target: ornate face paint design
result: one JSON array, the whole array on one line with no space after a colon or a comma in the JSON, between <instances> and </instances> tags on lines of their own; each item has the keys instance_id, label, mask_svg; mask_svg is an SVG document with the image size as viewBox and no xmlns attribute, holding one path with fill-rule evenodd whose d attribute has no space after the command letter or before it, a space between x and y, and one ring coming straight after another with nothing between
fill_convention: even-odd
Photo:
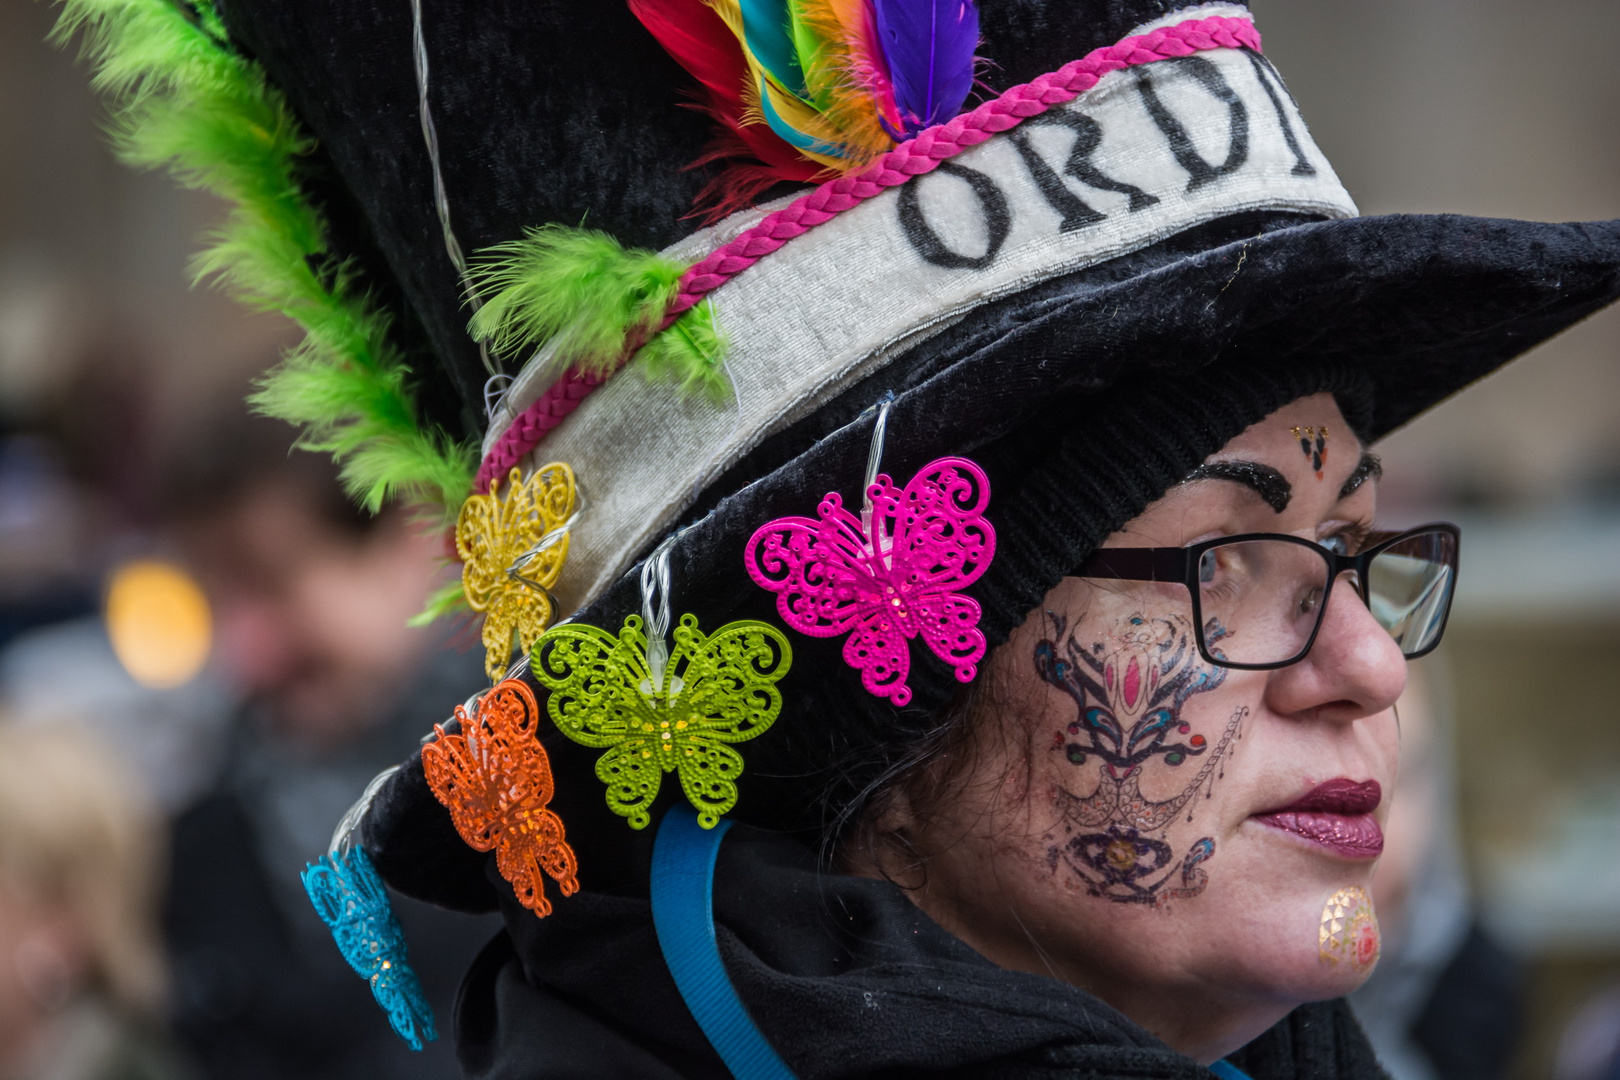
<instances>
[{"instance_id":1,"label":"ornate face paint design","mask_svg":"<svg viewBox=\"0 0 1620 1080\"><path fill-rule=\"evenodd\" d=\"M1336 891L1324 906L1319 929L1319 959L1322 964L1332 966L1347 962L1360 971L1371 968L1379 957L1381 945L1380 931L1371 899L1362 888L1353 886Z\"/></svg>"},{"instance_id":2,"label":"ornate face paint design","mask_svg":"<svg viewBox=\"0 0 1620 1080\"><path fill-rule=\"evenodd\" d=\"M1293 437L1298 440L1303 453L1310 462L1313 470L1319 480L1323 479L1325 463L1327 459L1328 428L1324 425L1319 427L1305 426L1293 426L1291 430Z\"/></svg>"},{"instance_id":3,"label":"ornate face paint design","mask_svg":"<svg viewBox=\"0 0 1620 1080\"><path fill-rule=\"evenodd\" d=\"M1165 836L1172 821L1200 789L1211 789L1248 709L1236 708L1214 748L1182 719L1182 708L1190 697L1220 687L1227 672L1200 662L1190 620L1183 616L1149 618L1137 612L1121 620L1113 630L1084 645L1067 628L1067 619L1050 614L1053 635L1037 644L1034 660L1039 676L1074 699L1076 715L1052 745L1074 767L1101 769L1094 793L1081 798L1060 785L1054 792L1062 813L1064 837L1053 835L1047 858L1055 872L1060 862L1068 866L1090 894L1123 903L1163 904L1168 900L1196 897L1208 882L1202 865L1216 852L1213 837L1198 838L1178 860ZM1156 760L1174 769L1199 756L1206 760L1177 795L1156 802L1139 790L1143 767Z\"/></svg>"}]
</instances>

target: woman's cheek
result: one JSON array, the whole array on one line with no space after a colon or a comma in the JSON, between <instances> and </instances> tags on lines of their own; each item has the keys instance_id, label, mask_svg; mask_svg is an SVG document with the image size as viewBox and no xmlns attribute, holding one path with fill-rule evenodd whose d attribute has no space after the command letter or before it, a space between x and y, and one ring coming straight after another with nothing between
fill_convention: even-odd
<instances>
[{"instance_id":1,"label":"woman's cheek","mask_svg":"<svg viewBox=\"0 0 1620 1080\"><path fill-rule=\"evenodd\" d=\"M1274 746L1255 744L1256 757L1235 754L1262 715L1266 674L1217 668L1199 656L1190 619L1175 611L1139 609L1099 612L1097 604L1073 620L1050 614L1043 632L1025 640L1023 664L1045 687L1041 718L1028 749L1034 752L1030 807L1037 842L1023 851L1036 890L1057 912L1083 910L1089 937L1073 946L1119 972L1142 967L1170 978L1192 974L1308 1000L1338 996L1362 984L1377 960L1381 936L1363 876L1351 871L1338 881L1309 853L1278 851L1271 835L1252 836L1246 822ZM1375 775L1393 761L1394 739L1375 719L1358 738Z\"/></svg>"},{"instance_id":2,"label":"woman's cheek","mask_svg":"<svg viewBox=\"0 0 1620 1080\"><path fill-rule=\"evenodd\" d=\"M1027 660L1037 678L1059 693L1048 694L1049 710L1034 749L1045 760L1035 794L1049 792L1056 821L1046 835L1045 862L1067 887L1107 901L1151 909L1200 896L1209 882L1209 867L1227 830L1200 808L1214 796L1249 710L1235 695L1220 692L1230 672L1202 661L1185 605L1145 606L1111 603L1072 618L1051 613Z\"/></svg>"}]
</instances>

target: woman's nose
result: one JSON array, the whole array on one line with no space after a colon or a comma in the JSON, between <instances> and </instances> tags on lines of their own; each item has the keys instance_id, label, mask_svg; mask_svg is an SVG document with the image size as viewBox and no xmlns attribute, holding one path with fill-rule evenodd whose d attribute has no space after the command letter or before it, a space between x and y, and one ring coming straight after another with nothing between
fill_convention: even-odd
<instances>
[{"instance_id":1,"label":"woman's nose","mask_svg":"<svg viewBox=\"0 0 1620 1080\"><path fill-rule=\"evenodd\" d=\"M1308 655L1298 663L1275 672L1267 684L1267 705L1278 714L1345 723L1378 714L1394 705L1406 683L1406 661L1397 643L1369 612L1353 581L1343 574L1335 583L1319 631Z\"/></svg>"}]
</instances>

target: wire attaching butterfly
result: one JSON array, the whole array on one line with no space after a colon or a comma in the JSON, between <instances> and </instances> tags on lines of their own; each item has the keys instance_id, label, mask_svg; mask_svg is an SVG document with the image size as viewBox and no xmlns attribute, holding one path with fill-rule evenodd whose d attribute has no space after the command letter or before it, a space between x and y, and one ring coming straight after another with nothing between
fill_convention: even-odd
<instances>
[{"instance_id":1,"label":"wire attaching butterfly","mask_svg":"<svg viewBox=\"0 0 1620 1080\"><path fill-rule=\"evenodd\" d=\"M319 917L328 925L345 960L370 986L375 999L385 1012L395 1032L416 1050L437 1038L432 1012L409 961L403 932L394 913L383 884L363 848L355 845L345 853L335 851L307 867L300 877Z\"/></svg>"},{"instance_id":2,"label":"wire attaching butterfly","mask_svg":"<svg viewBox=\"0 0 1620 1080\"><path fill-rule=\"evenodd\" d=\"M544 876L552 877L564 897L578 892L576 855L566 840L563 822L548 806L555 790L548 756L536 737L539 712L533 689L520 679L508 679L496 685L478 701L473 711L457 706L458 732L447 733L442 725L436 725L436 739L422 747L423 772L435 796L448 810L461 839L477 851L495 851L498 871L512 886L520 903L542 918L552 911L544 890Z\"/></svg>"},{"instance_id":3,"label":"wire attaching butterfly","mask_svg":"<svg viewBox=\"0 0 1620 1080\"><path fill-rule=\"evenodd\" d=\"M870 505L859 518L845 509L837 492L828 493L818 506L819 519L780 517L757 530L746 547L745 568L758 585L777 594L777 609L788 626L812 637L832 637L850 633L843 650L845 662L860 671L865 689L902 707L910 701L908 639L920 636L934 653L954 668L958 681L971 682L986 649L977 601L959 592L982 576L994 555L995 532L984 516L990 495L987 477L968 459L947 457L926 464L902 490L879 473L866 492Z\"/></svg>"}]
</instances>

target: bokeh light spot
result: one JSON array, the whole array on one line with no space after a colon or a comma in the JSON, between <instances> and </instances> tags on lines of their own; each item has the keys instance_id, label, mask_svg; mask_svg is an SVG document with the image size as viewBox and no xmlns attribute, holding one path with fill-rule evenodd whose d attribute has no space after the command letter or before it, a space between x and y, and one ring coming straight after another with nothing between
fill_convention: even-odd
<instances>
[{"instance_id":1,"label":"bokeh light spot","mask_svg":"<svg viewBox=\"0 0 1620 1080\"><path fill-rule=\"evenodd\" d=\"M194 679L206 661L212 645L212 620L208 602L198 585L185 571L170 563L153 560L138 560L121 565L112 575L107 593L105 616L108 634L115 654L130 676L142 685L154 688L176 687Z\"/></svg>"}]
</instances>

